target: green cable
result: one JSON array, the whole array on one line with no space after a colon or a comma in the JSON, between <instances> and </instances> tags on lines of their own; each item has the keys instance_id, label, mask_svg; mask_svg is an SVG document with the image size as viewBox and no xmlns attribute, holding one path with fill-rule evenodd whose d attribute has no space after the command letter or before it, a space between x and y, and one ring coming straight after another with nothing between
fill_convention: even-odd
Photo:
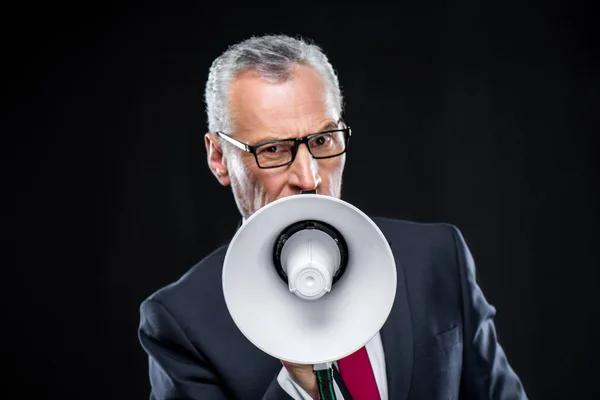
<instances>
[{"instance_id":1,"label":"green cable","mask_svg":"<svg viewBox=\"0 0 600 400\"><path fill-rule=\"evenodd\" d=\"M322 400L336 400L333 384L333 377L332 372L329 367L326 371L322 370L314 371L316 375L318 383L318 389L321 399ZM323 387L326 385L328 386L328 391Z\"/></svg>"}]
</instances>

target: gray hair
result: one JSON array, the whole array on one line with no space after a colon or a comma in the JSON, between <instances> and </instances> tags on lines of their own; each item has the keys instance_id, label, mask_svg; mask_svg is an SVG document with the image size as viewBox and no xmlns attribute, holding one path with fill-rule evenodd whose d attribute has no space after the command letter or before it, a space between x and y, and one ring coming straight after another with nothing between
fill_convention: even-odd
<instances>
[{"instance_id":1,"label":"gray hair","mask_svg":"<svg viewBox=\"0 0 600 400\"><path fill-rule=\"evenodd\" d=\"M272 82L284 82L292 78L292 69L295 64L305 65L313 68L323 77L328 89L327 100L334 109L341 115L343 107L343 98L336 73L328 59L319 46L302 38L294 38L283 35L266 35L258 37L255 36L229 47L221 56L214 60L210 69L205 91L205 98L209 132L223 131L230 132L231 128L228 106L229 89L233 80L239 73L249 70L256 70L266 79Z\"/></svg>"}]
</instances>

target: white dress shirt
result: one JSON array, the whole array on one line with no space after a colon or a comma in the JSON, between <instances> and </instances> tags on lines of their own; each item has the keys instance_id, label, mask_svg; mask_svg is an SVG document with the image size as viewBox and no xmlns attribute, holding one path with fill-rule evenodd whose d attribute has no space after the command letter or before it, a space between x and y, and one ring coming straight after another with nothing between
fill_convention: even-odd
<instances>
[{"instance_id":1,"label":"white dress shirt","mask_svg":"<svg viewBox=\"0 0 600 400\"><path fill-rule=\"evenodd\" d=\"M387 382L385 364L385 359L380 335L378 332L369 343L366 344L366 350L372 367L378 390L379 390L381 400L388 400L387 391ZM294 400L313 400L291 377L285 367L282 368L277 378L280 385ZM343 400L343 397L336 382L334 380L334 390L337 399Z\"/></svg>"}]
</instances>

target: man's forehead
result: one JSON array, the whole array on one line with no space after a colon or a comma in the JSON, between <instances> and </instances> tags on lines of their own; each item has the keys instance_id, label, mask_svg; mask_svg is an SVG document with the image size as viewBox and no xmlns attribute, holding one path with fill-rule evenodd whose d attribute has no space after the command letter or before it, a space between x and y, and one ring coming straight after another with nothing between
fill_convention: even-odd
<instances>
[{"instance_id":1,"label":"man's forehead","mask_svg":"<svg viewBox=\"0 0 600 400\"><path fill-rule=\"evenodd\" d=\"M299 137L311 134L330 130L337 129L338 125L333 119L328 119L319 124L311 124L309 128L302 129L297 125L290 125L290 129L278 128L263 132L258 132L260 137L256 139L259 142L273 140L287 139L295 137ZM303 126L309 126L308 124Z\"/></svg>"},{"instance_id":2,"label":"man's forehead","mask_svg":"<svg viewBox=\"0 0 600 400\"><path fill-rule=\"evenodd\" d=\"M308 67L299 67L295 72L293 78L284 82L270 82L260 78L257 72L249 72L239 76L233 81L230 93L230 115L235 133L245 136L249 133L256 134L260 133L261 137L277 138L277 136L287 137L316 132L329 129L334 129L339 118L336 111L323 79L317 72Z\"/></svg>"},{"instance_id":3,"label":"man's forehead","mask_svg":"<svg viewBox=\"0 0 600 400\"><path fill-rule=\"evenodd\" d=\"M268 110L280 107L291 106L296 102L307 102L322 101L327 91L325 82L322 76L311 67L301 66L296 66L287 79L279 81L264 79L258 71L245 71L237 75L232 81L229 93L230 99L235 105L239 107L245 105L256 106ZM242 104L235 104L242 100Z\"/></svg>"},{"instance_id":4,"label":"man's forehead","mask_svg":"<svg viewBox=\"0 0 600 400\"><path fill-rule=\"evenodd\" d=\"M308 116L303 118L284 120L278 120L271 124L244 124L243 120L232 120L235 132L239 140L245 139L252 143L255 143L272 140L287 139L295 137L301 137L310 134L336 129L339 127L338 121L325 115L320 118L311 118Z\"/></svg>"}]
</instances>

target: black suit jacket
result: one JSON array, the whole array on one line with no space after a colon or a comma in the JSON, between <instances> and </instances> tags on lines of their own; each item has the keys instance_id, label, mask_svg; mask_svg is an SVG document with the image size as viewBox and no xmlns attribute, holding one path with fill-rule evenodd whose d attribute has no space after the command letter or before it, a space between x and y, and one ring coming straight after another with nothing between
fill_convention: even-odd
<instances>
[{"instance_id":1,"label":"black suit jacket","mask_svg":"<svg viewBox=\"0 0 600 400\"><path fill-rule=\"evenodd\" d=\"M509 364L497 339L493 319L496 311L486 300L475 280L475 267L469 251L458 229L447 224L424 224L373 218L390 243L396 262L398 281L395 302L390 315L380 332L384 349L389 399L527 399L521 382ZM282 367L280 361L262 352L248 341L236 327L227 310L224 300L221 281L222 266L227 246L218 249L201 261L178 281L156 292L142 303L139 336L141 344L149 356L149 373L152 399L290 399L275 379Z\"/></svg>"}]
</instances>

